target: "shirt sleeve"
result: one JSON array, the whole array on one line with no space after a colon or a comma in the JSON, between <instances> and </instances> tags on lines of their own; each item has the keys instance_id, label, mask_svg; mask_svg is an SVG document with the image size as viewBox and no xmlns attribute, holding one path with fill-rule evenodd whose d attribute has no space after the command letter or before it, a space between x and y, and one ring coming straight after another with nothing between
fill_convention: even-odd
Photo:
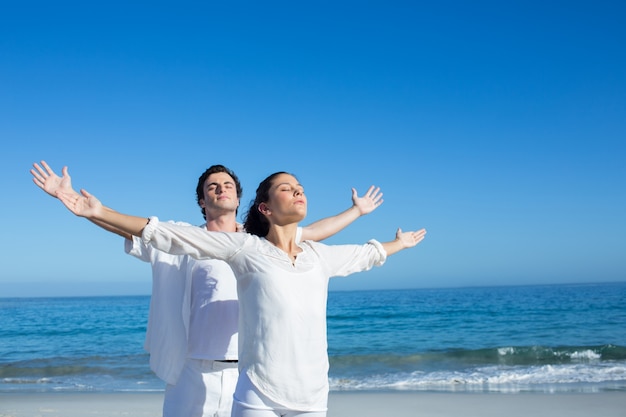
<instances>
[{"instance_id":1,"label":"shirt sleeve","mask_svg":"<svg viewBox=\"0 0 626 417\"><path fill-rule=\"evenodd\" d=\"M368 270L375 266L382 266L386 260L387 255L382 245L377 240L370 240L366 245L327 245L316 242L306 241L318 254L328 276L345 276L354 273Z\"/></svg>"},{"instance_id":2,"label":"shirt sleeve","mask_svg":"<svg viewBox=\"0 0 626 417\"><path fill-rule=\"evenodd\" d=\"M150 258L151 246L144 244L141 238L134 236L130 239L124 239L124 251L128 254L133 256L145 262L150 262Z\"/></svg>"},{"instance_id":3,"label":"shirt sleeve","mask_svg":"<svg viewBox=\"0 0 626 417\"><path fill-rule=\"evenodd\" d=\"M124 251L128 254L137 258L145 262L153 262L155 257L158 255L154 253L155 249L149 244L144 243L141 238L136 236L132 236L132 239L124 239ZM187 226L192 226L189 223L181 222L168 221L169 223Z\"/></svg>"},{"instance_id":4,"label":"shirt sleeve","mask_svg":"<svg viewBox=\"0 0 626 417\"><path fill-rule=\"evenodd\" d=\"M247 233L235 232L213 232L193 226L160 222L157 217L151 217L142 234L142 242L164 252L176 255L189 255L196 259L216 259L227 260L240 251L249 236Z\"/></svg>"}]
</instances>

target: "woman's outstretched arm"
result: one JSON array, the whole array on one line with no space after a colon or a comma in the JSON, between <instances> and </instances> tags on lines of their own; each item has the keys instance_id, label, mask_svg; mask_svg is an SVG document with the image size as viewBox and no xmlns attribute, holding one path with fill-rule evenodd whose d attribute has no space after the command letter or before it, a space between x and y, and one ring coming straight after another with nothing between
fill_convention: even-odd
<instances>
[{"instance_id":1,"label":"woman's outstretched arm","mask_svg":"<svg viewBox=\"0 0 626 417\"><path fill-rule=\"evenodd\" d=\"M353 204L350 208L339 214L319 220L307 226L302 228L302 240L310 240L319 241L327 238L339 232L361 216L369 213L373 211L383 203L381 188L372 185L363 197L359 197L355 188L352 188L352 198Z\"/></svg>"},{"instance_id":2,"label":"woman's outstretched arm","mask_svg":"<svg viewBox=\"0 0 626 417\"><path fill-rule=\"evenodd\" d=\"M398 252L404 249L414 247L424 239L426 232L424 228L417 231L404 232L400 229L397 230L395 240L381 243L387 254L389 256Z\"/></svg>"}]
</instances>

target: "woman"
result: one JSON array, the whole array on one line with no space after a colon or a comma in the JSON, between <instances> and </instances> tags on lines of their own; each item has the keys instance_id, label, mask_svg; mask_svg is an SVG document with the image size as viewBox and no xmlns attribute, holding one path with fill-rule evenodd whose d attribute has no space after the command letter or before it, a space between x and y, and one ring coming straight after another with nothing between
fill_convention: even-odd
<instances>
[{"instance_id":1,"label":"woman","mask_svg":"<svg viewBox=\"0 0 626 417\"><path fill-rule=\"evenodd\" d=\"M307 201L303 188L294 176L285 172L278 172L271 175L260 184L245 220L246 233L207 232L203 230L161 222L155 217L149 219L121 214L101 205L97 199L82 189L82 195L60 194L59 199L76 215L103 222L137 236L158 249L175 254L188 254L193 257L223 259L235 272L240 309L239 322L239 362L240 374L234 398L233 417L294 416L321 417L326 415L328 394L328 365L326 331L326 308L328 279L370 269L383 264L388 256L423 241L426 231L402 232L399 228L393 241L383 243L373 240L364 245L330 245L309 241L297 243L297 224L306 217Z\"/></svg>"}]
</instances>

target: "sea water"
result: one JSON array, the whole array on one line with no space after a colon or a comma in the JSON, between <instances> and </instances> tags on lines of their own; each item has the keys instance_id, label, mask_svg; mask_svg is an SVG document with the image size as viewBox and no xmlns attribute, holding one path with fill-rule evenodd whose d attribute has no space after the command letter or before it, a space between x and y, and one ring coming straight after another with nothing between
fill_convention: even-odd
<instances>
[{"instance_id":1,"label":"sea water","mask_svg":"<svg viewBox=\"0 0 626 417\"><path fill-rule=\"evenodd\" d=\"M328 299L328 350L330 361L330 390L390 390L498 392L593 392L607 390L626 391L626 283L490 287L330 292ZM0 298L0 392L90 391L95 392L131 391L163 391L164 385L150 370L143 346L150 296L113 297L29 298Z\"/></svg>"}]
</instances>

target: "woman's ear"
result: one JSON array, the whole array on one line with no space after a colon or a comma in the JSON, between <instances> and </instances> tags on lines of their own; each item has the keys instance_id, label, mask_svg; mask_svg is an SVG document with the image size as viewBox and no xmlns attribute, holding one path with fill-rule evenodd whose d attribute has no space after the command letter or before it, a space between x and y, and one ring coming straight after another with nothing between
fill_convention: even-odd
<instances>
[{"instance_id":1,"label":"woman's ear","mask_svg":"<svg viewBox=\"0 0 626 417\"><path fill-rule=\"evenodd\" d=\"M258 207L259 212L260 212L265 215L271 214L269 209L265 203L260 203Z\"/></svg>"}]
</instances>

